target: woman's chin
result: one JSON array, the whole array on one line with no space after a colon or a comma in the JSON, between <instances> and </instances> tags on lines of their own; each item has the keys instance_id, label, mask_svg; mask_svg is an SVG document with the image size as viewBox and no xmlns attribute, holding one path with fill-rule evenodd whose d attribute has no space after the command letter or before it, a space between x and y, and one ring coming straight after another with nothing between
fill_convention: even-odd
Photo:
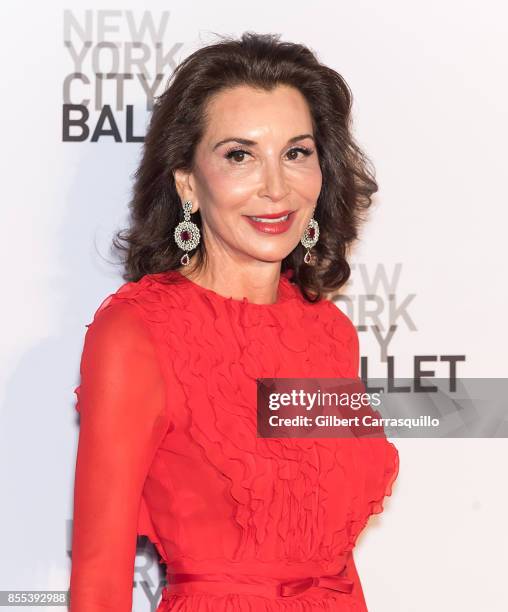
<instances>
[{"instance_id":1,"label":"woman's chin","mask_svg":"<svg viewBox=\"0 0 508 612\"><path fill-rule=\"evenodd\" d=\"M253 253L249 253L250 256L259 261L270 263L281 263L284 258L287 257L291 250L278 250L276 251L272 250L270 251L260 251Z\"/></svg>"}]
</instances>

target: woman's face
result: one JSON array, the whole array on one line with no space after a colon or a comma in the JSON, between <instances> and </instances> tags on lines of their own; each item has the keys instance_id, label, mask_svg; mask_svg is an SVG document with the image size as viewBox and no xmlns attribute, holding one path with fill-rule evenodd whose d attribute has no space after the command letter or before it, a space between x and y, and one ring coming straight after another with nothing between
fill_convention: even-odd
<instances>
[{"instance_id":1,"label":"woman's face","mask_svg":"<svg viewBox=\"0 0 508 612\"><path fill-rule=\"evenodd\" d=\"M193 171L189 174L179 170L174 173L180 197L193 201L193 212L199 209L202 217L204 238L209 255L232 256L236 261L257 260L273 262L282 260L297 246L311 217L321 189L322 176L314 140L310 111L302 94L296 88L280 85L269 93L243 85L218 93L207 104L207 126L202 139L196 149ZM287 222L257 222L250 217L261 218L265 215L285 215L289 211Z\"/></svg>"}]
</instances>

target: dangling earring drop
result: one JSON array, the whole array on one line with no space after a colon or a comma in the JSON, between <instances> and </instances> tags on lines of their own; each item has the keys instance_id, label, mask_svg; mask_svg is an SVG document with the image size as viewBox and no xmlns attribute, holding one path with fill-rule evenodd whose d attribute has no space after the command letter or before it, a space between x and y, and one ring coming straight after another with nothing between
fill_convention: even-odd
<instances>
[{"instance_id":1,"label":"dangling earring drop","mask_svg":"<svg viewBox=\"0 0 508 612\"><path fill-rule=\"evenodd\" d=\"M307 251L304 257L304 263L311 264L312 260L312 256L309 250L317 243L319 236L319 226L317 220L312 217L309 222L300 241L303 246L307 249Z\"/></svg>"},{"instance_id":2,"label":"dangling earring drop","mask_svg":"<svg viewBox=\"0 0 508 612\"><path fill-rule=\"evenodd\" d=\"M184 220L178 224L174 231L174 237L177 244L182 250L187 251L180 260L181 265L188 265L190 261L188 251L195 249L198 245L200 241L200 231L198 226L190 220L190 218L192 207L192 202L188 200L183 203Z\"/></svg>"}]
</instances>

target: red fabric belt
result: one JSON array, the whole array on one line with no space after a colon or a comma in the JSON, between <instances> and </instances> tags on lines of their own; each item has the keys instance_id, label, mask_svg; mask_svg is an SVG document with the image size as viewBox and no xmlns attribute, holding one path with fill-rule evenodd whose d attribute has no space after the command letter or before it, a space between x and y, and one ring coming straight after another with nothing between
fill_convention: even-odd
<instances>
[{"instance_id":1,"label":"red fabric belt","mask_svg":"<svg viewBox=\"0 0 508 612\"><path fill-rule=\"evenodd\" d=\"M293 579L279 579L256 576L242 576L227 574L208 574L176 573L167 575L167 585L162 592L162 599L168 599L170 595L179 594L205 593L210 594L248 594L261 595L267 597L285 597L298 595L313 587L319 587L349 594L353 591L354 582L343 575L345 568L337 574Z\"/></svg>"}]
</instances>

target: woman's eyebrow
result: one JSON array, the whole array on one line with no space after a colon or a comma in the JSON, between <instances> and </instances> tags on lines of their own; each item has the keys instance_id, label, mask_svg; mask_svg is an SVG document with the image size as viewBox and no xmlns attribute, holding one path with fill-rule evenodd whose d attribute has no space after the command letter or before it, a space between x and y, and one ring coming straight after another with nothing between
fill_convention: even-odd
<instances>
[{"instance_id":1,"label":"woman's eyebrow","mask_svg":"<svg viewBox=\"0 0 508 612\"><path fill-rule=\"evenodd\" d=\"M253 146L257 144L257 142L252 140L238 137L229 137L220 141L214 145L213 150L224 144L228 142L237 142L237 143L249 146ZM314 138L312 134L301 134L293 137L288 140L287 144L291 144L297 141L301 140L305 138L311 138L314 142Z\"/></svg>"}]
</instances>

